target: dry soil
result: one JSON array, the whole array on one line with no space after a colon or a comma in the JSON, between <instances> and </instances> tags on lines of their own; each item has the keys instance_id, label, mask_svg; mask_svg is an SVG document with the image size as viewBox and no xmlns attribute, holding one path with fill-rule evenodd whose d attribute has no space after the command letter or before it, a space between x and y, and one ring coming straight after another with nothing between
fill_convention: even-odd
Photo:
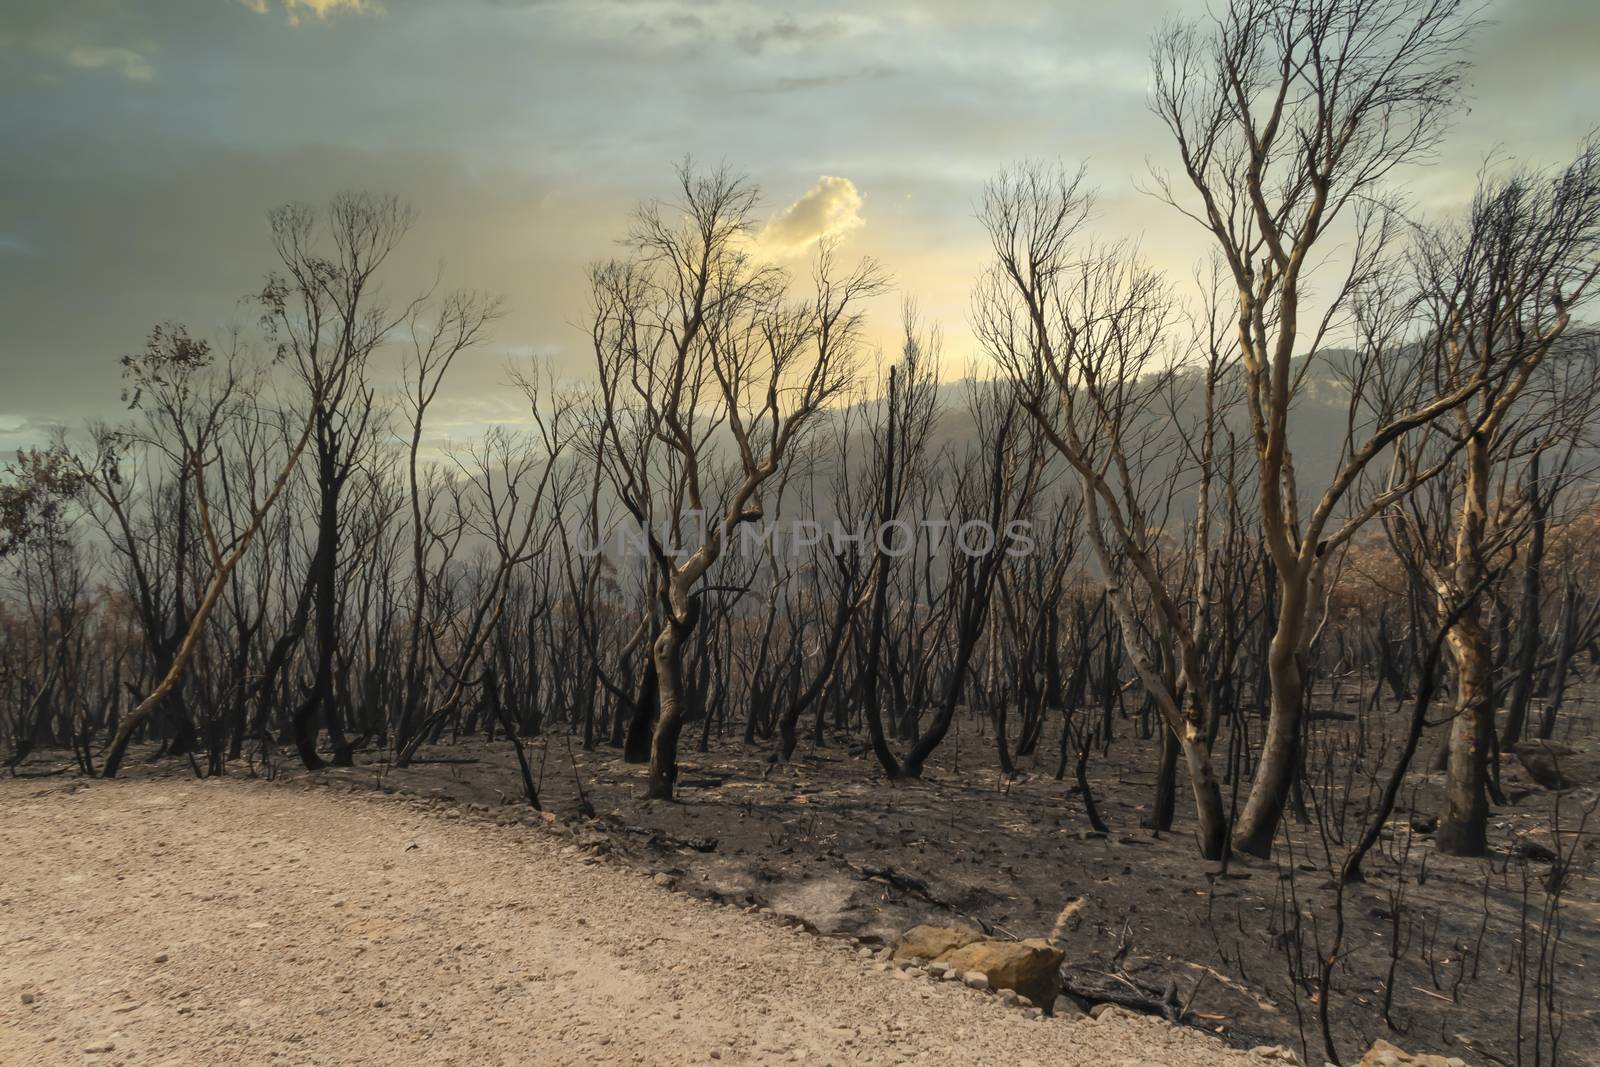
<instances>
[{"instance_id":1,"label":"dry soil","mask_svg":"<svg viewBox=\"0 0 1600 1067\"><path fill-rule=\"evenodd\" d=\"M723 1062L1223 1065L1264 1062L1192 1031L1113 1011L1100 1020L1030 1019L986 993L876 970L848 941L821 938L764 917L672 892L644 874L588 856L545 829L450 818L392 799L237 780L94 782L0 781L0 1064L119 1063L694 1063Z\"/></svg>"}]
</instances>

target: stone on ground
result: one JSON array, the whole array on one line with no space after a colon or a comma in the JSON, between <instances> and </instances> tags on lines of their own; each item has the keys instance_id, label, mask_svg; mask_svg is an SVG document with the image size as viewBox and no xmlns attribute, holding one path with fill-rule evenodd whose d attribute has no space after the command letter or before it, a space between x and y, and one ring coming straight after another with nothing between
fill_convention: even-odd
<instances>
[{"instance_id":1,"label":"stone on ground","mask_svg":"<svg viewBox=\"0 0 1600 1067\"><path fill-rule=\"evenodd\" d=\"M1550 741L1538 739L1516 743L1515 749L1518 759L1531 777L1541 786L1557 790L1567 788L1573 784L1571 761L1576 752L1569 746Z\"/></svg>"},{"instance_id":2,"label":"stone on ground","mask_svg":"<svg viewBox=\"0 0 1600 1067\"><path fill-rule=\"evenodd\" d=\"M983 935L972 928L960 925L941 926L929 925L919 925L908 930L901 936L892 954L896 960L913 958L932 961L951 951L981 940Z\"/></svg>"},{"instance_id":3,"label":"stone on ground","mask_svg":"<svg viewBox=\"0 0 1600 1067\"><path fill-rule=\"evenodd\" d=\"M983 941L963 946L943 957L942 962L965 971L977 971L987 976L989 988L1012 990L1026 997L1035 1005L1053 1005L1059 989L1059 968L1064 957L1063 951L1038 938L1023 942Z\"/></svg>"},{"instance_id":4,"label":"stone on ground","mask_svg":"<svg viewBox=\"0 0 1600 1067\"><path fill-rule=\"evenodd\" d=\"M1465 1061L1459 1058L1426 1054L1412 1055L1382 1039L1376 1041L1372 1047L1359 1062L1358 1067L1468 1067Z\"/></svg>"}]
</instances>

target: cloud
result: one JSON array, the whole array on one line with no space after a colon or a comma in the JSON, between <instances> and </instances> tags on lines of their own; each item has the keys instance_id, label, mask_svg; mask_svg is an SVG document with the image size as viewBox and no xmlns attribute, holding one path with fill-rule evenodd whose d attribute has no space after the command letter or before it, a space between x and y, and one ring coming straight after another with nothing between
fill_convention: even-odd
<instances>
[{"instance_id":1,"label":"cloud","mask_svg":"<svg viewBox=\"0 0 1600 1067\"><path fill-rule=\"evenodd\" d=\"M114 0L82 0L76 3L12 0L5 17L0 19L0 75L11 75L43 85L59 85L61 70L107 72L135 82L151 83L156 77L154 58L160 51L136 14L117 6Z\"/></svg>"},{"instance_id":2,"label":"cloud","mask_svg":"<svg viewBox=\"0 0 1600 1067\"><path fill-rule=\"evenodd\" d=\"M815 185L793 203L772 217L757 235L757 243L763 251L774 258L791 258L804 252L822 240L842 237L865 225L859 211L864 199L851 179L833 176L822 176Z\"/></svg>"},{"instance_id":3,"label":"cloud","mask_svg":"<svg viewBox=\"0 0 1600 1067\"><path fill-rule=\"evenodd\" d=\"M301 20L300 10L303 9L319 20L325 20L332 14L342 9L355 13L375 13L383 10L377 0L280 0L290 25L298 25ZM238 0L241 4L258 14L266 14L272 5L270 0Z\"/></svg>"},{"instance_id":4,"label":"cloud","mask_svg":"<svg viewBox=\"0 0 1600 1067\"><path fill-rule=\"evenodd\" d=\"M840 37L844 30L844 22L838 18L828 18L805 24L800 23L791 16L786 15L761 24L748 26L736 32L735 39L740 48L751 54L760 53L772 44L797 46L818 43Z\"/></svg>"},{"instance_id":5,"label":"cloud","mask_svg":"<svg viewBox=\"0 0 1600 1067\"><path fill-rule=\"evenodd\" d=\"M49 416L0 413L0 465L15 459L18 453L27 448L43 447L49 444L59 430L67 425L63 420Z\"/></svg>"},{"instance_id":6,"label":"cloud","mask_svg":"<svg viewBox=\"0 0 1600 1067\"><path fill-rule=\"evenodd\" d=\"M95 70L105 68L114 69L128 79L135 81L151 81L154 76L154 68L146 56L131 48L89 45L78 45L69 49L64 57L68 65L80 69Z\"/></svg>"}]
</instances>

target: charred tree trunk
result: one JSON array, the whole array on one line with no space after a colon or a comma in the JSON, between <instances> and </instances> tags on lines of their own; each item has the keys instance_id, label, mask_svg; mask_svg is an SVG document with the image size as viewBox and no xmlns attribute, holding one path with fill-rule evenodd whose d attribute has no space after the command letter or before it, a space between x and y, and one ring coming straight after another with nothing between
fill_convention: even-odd
<instances>
[{"instance_id":1,"label":"charred tree trunk","mask_svg":"<svg viewBox=\"0 0 1600 1067\"><path fill-rule=\"evenodd\" d=\"M324 417L319 416L317 443L319 462L320 502L318 522L318 547L312 563L313 598L316 615L314 672L310 690L293 715L292 728L296 748L305 767L313 771L326 765L316 750L320 714L325 721L336 766L352 766L352 752L341 728L333 699L333 668L337 642L339 505L342 476L338 468L337 443Z\"/></svg>"},{"instance_id":2,"label":"charred tree trunk","mask_svg":"<svg viewBox=\"0 0 1600 1067\"><path fill-rule=\"evenodd\" d=\"M631 764L643 764L649 762L653 734L659 711L660 689L658 682L658 668L656 659L653 654L646 662L638 692L626 710L630 713L625 721L621 716L622 708L618 709L618 728L625 728L624 761Z\"/></svg>"},{"instance_id":3,"label":"charred tree trunk","mask_svg":"<svg viewBox=\"0 0 1600 1067\"><path fill-rule=\"evenodd\" d=\"M1155 794L1151 813L1143 822L1144 827L1160 833L1171 831L1175 814L1177 769L1181 746L1177 737L1172 730L1163 726L1161 733L1160 757L1155 784Z\"/></svg>"},{"instance_id":4,"label":"charred tree trunk","mask_svg":"<svg viewBox=\"0 0 1600 1067\"><path fill-rule=\"evenodd\" d=\"M681 619L670 609L666 614L666 625L657 637L652 652L659 712L651 739L646 799L671 800L678 774L677 750L687 704L682 674L683 645L693 633L700 613L698 600L690 600L687 615Z\"/></svg>"},{"instance_id":5,"label":"charred tree trunk","mask_svg":"<svg viewBox=\"0 0 1600 1067\"><path fill-rule=\"evenodd\" d=\"M1494 698L1490 673L1491 639L1479 599L1474 599L1446 633L1456 672L1455 717L1450 730L1444 812L1436 839L1437 848L1448 855L1481 856L1487 852L1488 797L1487 793L1488 759L1494 744ZM1490 449L1480 433L1469 438L1464 451L1465 478L1455 552L1453 582L1441 589L1441 605L1450 603L1450 585L1462 590L1478 587L1483 581L1482 546L1488 509Z\"/></svg>"},{"instance_id":6,"label":"charred tree trunk","mask_svg":"<svg viewBox=\"0 0 1600 1067\"><path fill-rule=\"evenodd\" d=\"M1500 745L1502 751L1511 750L1521 739L1533 693L1541 632L1542 566L1545 553L1549 502L1539 485L1539 455L1536 450L1530 461L1526 499L1529 507L1531 527L1518 612L1519 629L1514 679Z\"/></svg>"},{"instance_id":7,"label":"charred tree trunk","mask_svg":"<svg viewBox=\"0 0 1600 1067\"><path fill-rule=\"evenodd\" d=\"M903 770L887 742L878 696L879 682L879 664L887 618L887 594L889 559L881 544L881 532L893 518L895 490L896 368L891 366L888 381L888 415L882 474L882 499L878 517L880 534L873 583L865 665L863 669L862 692L864 711L872 748L886 776L892 780L900 777Z\"/></svg>"},{"instance_id":8,"label":"charred tree trunk","mask_svg":"<svg viewBox=\"0 0 1600 1067\"><path fill-rule=\"evenodd\" d=\"M1234 831L1234 848L1257 857L1269 857L1277 829L1294 782L1302 735L1305 689L1300 655L1301 631L1307 615L1307 582L1287 579L1278 572L1277 622L1268 647L1267 664L1270 705L1267 730L1253 782Z\"/></svg>"}]
</instances>

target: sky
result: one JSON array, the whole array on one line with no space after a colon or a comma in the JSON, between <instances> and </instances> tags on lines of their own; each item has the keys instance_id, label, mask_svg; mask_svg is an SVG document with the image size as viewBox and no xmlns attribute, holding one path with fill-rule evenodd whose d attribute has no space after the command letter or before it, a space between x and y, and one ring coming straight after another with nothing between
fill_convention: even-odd
<instances>
[{"instance_id":1,"label":"sky","mask_svg":"<svg viewBox=\"0 0 1600 1067\"><path fill-rule=\"evenodd\" d=\"M564 377L584 374L585 266L613 255L639 200L672 193L674 163L686 156L746 173L761 187L764 245L801 268L820 235L839 239L841 256L873 255L893 276L896 290L874 306L875 339L891 345L903 297L945 332L947 369L978 358L967 320L971 285L984 264L985 241L973 210L986 178L1025 158L1086 164L1100 195L1099 228L1136 238L1160 265L1184 277L1207 248L1198 228L1138 189L1151 164L1170 167L1175 152L1147 106L1149 37L1167 16L1203 13L1204 0L815 0L788 4L746 0L3 0L0 18L0 453L41 440L50 427L119 413L118 355L137 350L154 323L179 320L203 336L255 320L246 299L273 266L265 218L271 207L355 188L401 195L420 213L385 284L398 297L427 284L442 267L445 284L503 294L507 310L489 344L461 364L438 410L446 426L464 428L514 416L503 381L505 361L539 355ZM1591 0L1491 0L1475 46L1469 100L1437 162L1409 177L1420 210L1445 212L1463 205L1486 158L1557 164L1600 119L1600 5Z\"/></svg>"}]
</instances>

